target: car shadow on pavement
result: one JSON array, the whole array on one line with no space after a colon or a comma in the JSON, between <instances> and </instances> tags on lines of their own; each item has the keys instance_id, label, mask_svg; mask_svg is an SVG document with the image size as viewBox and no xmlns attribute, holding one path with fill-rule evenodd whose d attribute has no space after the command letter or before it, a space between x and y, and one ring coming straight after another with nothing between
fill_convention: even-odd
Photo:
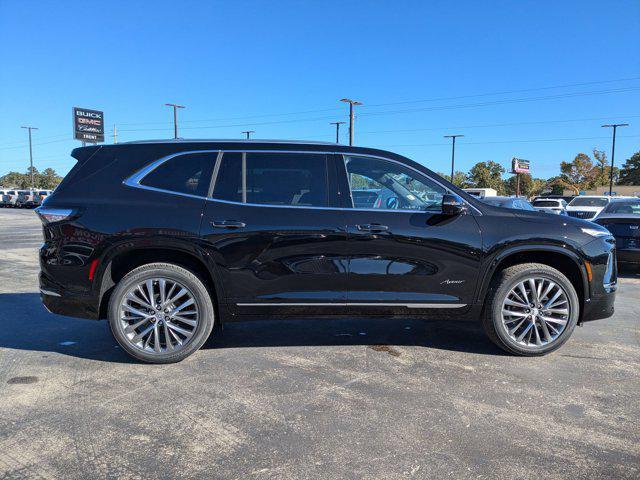
<instances>
[{"instance_id":1,"label":"car shadow on pavement","mask_svg":"<svg viewBox=\"0 0 640 480\"><path fill-rule=\"evenodd\" d=\"M485 336L479 324L468 322L429 321L417 318L318 318L251 321L227 323L222 329L218 328L204 346L204 350L232 348L307 346L369 345L375 348L384 348L388 346L420 346L436 349L490 355L502 355L502 351L493 345ZM0 348L46 352L53 352L86 359L123 363L136 362L118 347L109 330L107 322L73 318L51 314L42 305L38 293L0 294Z\"/></svg>"}]
</instances>

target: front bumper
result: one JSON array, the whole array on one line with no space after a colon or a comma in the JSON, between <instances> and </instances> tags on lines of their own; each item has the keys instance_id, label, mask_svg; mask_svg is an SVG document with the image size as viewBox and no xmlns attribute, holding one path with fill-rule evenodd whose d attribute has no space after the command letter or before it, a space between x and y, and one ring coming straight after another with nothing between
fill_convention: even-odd
<instances>
[{"instance_id":1,"label":"front bumper","mask_svg":"<svg viewBox=\"0 0 640 480\"><path fill-rule=\"evenodd\" d=\"M589 299L589 301L585 302L580 322L586 322L608 318L614 315L615 310L614 306L615 300L615 291L614 291L606 295L597 299Z\"/></svg>"}]
</instances>

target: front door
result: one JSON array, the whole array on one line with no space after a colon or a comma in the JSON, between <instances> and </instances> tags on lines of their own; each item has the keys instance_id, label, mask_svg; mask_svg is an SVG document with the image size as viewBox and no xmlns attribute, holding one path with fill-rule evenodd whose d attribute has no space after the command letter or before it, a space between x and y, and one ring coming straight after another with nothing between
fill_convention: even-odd
<instances>
[{"instance_id":1,"label":"front door","mask_svg":"<svg viewBox=\"0 0 640 480\"><path fill-rule=\"evenodd\" d=\"M472 302L480 265L481 235L472 211L456 216L446 216L441 213L441 201L446 189L424 174L395 161L356 155L346 155L341 176L348 181L342 184L351 191L352 204L347 217L349 241L348 291L347 303L361 312L405 314L464 309Z\"/></svg>"},{"instance_id":2,"label":"front door","mask_svg":"<svg viewBox=\"0 0 640 480\"><path fill-rule=\"evenodd\" d=\"M331 157L322 153L256 152L224 152L215 167L213 189L204 211L201 233L207 249L215 262L226 302L232 312L244 314L286 314L331 313L343 306L346 298L347 235L344 210L340 209L336 189L336 169Z\"/></svg>"}]
</instances>

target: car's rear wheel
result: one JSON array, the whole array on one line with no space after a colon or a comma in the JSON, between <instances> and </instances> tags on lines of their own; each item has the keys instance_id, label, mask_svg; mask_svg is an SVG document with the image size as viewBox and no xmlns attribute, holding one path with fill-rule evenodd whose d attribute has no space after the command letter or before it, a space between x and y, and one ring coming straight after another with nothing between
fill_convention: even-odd
<instances>
[{"instance_id":1,"label":"car's rear wheel","mask_svg":"<svg viewBox=\"0 0 640 480\"><path fill-rule=\"evenodd\" d=\"M152 263L137 268L128 273L118 284L110 298L108 312L108 317L111 330L119 345L129 354L139 360L151 363L171 363L180 361L198 350L210 335L214 324L214 310L211 297L207 288L201 279L188 270L176 265L164 263Z\"/></svg>"},{"instance_id":2,"label":"car's rear wheel","mask_svg":"<svg viewBox=\"0 0 640 480\"><path fill-rule=\"evenodd\" d=\"M483 326L489 337L499 347L512 354L527 356L543 355L555 350L567 341L574 329L579 317L579 301L575 288L566 276L552 267L542 264L529 263L509 267L499 273L492 283L483 315Z\"/></svg>"}]
</instances>

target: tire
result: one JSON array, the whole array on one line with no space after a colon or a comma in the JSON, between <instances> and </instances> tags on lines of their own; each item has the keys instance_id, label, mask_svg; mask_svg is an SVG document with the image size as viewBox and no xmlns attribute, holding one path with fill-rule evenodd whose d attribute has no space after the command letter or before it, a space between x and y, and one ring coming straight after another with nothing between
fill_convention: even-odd
<instances>
[{"instance_id":1,"label":"tire","mask_svg":"<svg viewBox=\"0 0 640 480\"><path fill-rule=\"evenodd\" d=\"M108 308L108 319L111 332L122 349L138 360L148 363L162 364L178 362L191 355L201 347L211 334L214 323L214 308L211 295L203 280L190 271L177 265L166 263L151 263L136 268L123 277L117 285L110 298ZM162 285L167 304L165 308L155 309L161 302L159 290ZM137 338L151 327L149 337ZM131 330L137 323L141 323L141 327ZM187 331L191 332L189 336L182 335ZM181 297L174 292L181 293L185 290ZM142 290L136 288L142 284ZM149 297L153 298L149 306ZM177 298L172 302L168 301L173 298Z\"/></svg>"},{"instance_id":2,"label":"tire","mask_svg":"<svg viewBox=\"0 0 640 480\"><path fill-rule=\"evenodd\" d=\"M523 356L541 356L560 348L570 337L578 321L580 310L580 302L574 287L567 277L557 270L545 264L528 263L511 266L498 273L490 286L482 318L483 327L490 340L502 349L511 354ZM525 298L533 308L523 307ZM543 295L547 288L553 288L547 296ZM561 292L556 300L552 299L559 290ZM542 298L535 303L538 291ZM520 291L520 284L525 286L525 292ZM531 279L536 288L532 290Z\"/></svg>"}]
</instances>

